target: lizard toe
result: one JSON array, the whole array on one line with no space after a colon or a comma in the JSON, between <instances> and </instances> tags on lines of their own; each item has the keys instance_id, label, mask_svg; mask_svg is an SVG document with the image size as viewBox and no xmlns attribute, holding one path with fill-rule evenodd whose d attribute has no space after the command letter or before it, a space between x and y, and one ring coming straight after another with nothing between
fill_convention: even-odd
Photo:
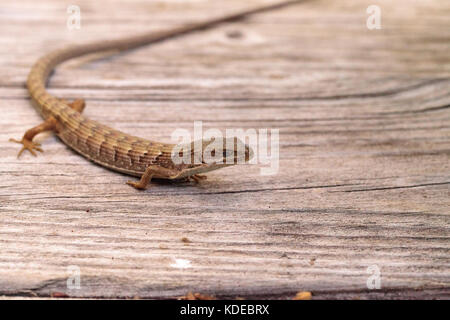
<instances>
[{"instance_id":1,"label":"lizard toe","mask_svg":"<svg viewBox=\"0 0 450 320\"><path fill-rule=\"evenodd\" d=\"M26 139L18 140L11 138L9 141L21 144L23 145L17 156L19 158L24 151L27 150L34 156L37 156L36 152L34 150L41 152L43 152L43 149L38 146L42 145L40 143L36 143L30 140Z\"/></svg>"}]
</instances>

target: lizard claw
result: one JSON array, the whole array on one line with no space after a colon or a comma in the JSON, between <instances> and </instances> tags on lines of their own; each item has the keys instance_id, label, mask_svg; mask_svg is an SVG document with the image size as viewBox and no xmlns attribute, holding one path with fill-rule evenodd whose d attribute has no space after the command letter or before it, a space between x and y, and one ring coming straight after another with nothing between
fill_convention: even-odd
<instances>
[{"instance_id":1,"label":"lizard claw","mask_svg":"<svg viewBox=\"0 0 450 320\"><path fill-rule=\"evenodd\" d=\"M10 138L9 141L21 144L23 145L17 156L17 158L20 158L21 154L26 150L28 150L33 156L37 156L36 152L34 150L41 152L43 152L43 149L39 147L42 145L39 143L37 143L27 139L18 140Z\"/></svg>"}]
</instances>

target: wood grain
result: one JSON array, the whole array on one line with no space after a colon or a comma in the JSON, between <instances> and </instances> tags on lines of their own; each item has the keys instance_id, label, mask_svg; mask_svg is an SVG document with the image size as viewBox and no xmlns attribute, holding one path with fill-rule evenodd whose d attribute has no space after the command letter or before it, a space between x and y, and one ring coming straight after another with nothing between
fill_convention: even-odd
<instances>
[{"instance_id":1,"label":"wood grain","mask_svg":"<svg viewBox=\"0 0 450 320\"><path fill-rule=\"evenodd\" d=\"M193 121L202 120L205 128L280 128L280 169L278 175L260 176L261 165L228 168L213 173L201 185L160 183L141 193L124 184L127 177L92 164L64 146L57 138L44 134L38 137L46 152L35 158L27 154L16 160L18 145L7 142L42 120L31 106L24 85L30 66L44 53L69 43L120 37L139 32L165 29L267 2L262 0L242 1L126 1L76 1L82 11L82 29L70 31L66 29L66 7L62 1L3 2L0 14L0 66L2 74L0 81L0 266L0 296L50 296L52 292L64 292L73 297L116 297L173 298L192 291L228 298L292 298L297 291L312 291L314 298L450 298L450 200L450 42L449 5L442 1L377 1L382 11L382 30L366 29L366 10L371 1L311 1L163 43L116 56L89 56L71 61L58 68L50 82L50 93L68 100L82 98L87 100L86 116L126 132L151 139L170 142L170 135L176 128L193 129ZM366 284L370 264L381 269L381 290L368 290ZM78 265L81 271L81 289L66 289L69 265ZM177 259L189 260L189 268L178 268Z\"/></svg>"}]
</instances>

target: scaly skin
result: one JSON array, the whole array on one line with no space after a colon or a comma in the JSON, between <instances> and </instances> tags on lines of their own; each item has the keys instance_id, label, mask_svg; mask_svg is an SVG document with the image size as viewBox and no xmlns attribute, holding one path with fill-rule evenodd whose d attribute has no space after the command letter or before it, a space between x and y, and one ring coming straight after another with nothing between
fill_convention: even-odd
<instances>
[{"instance_id":1,"label":"scaly skin","mask_svg":"<svg viewBox=\"0 0 450 320\"><path fill-rule=\"evenodd\" d=\"M172 162L171 155L174 144L168 144L135 137L119 131L87 118L81 114L84 107L84 101L78 100L71 104L48 93L45 87L48 78L51 72L58 64L69 59L90 53L114 50L122 51L180 36L192 32L209 28L221 23L237 20L252 14L269 10L300 2L302 0L294 0L280 3L246 11L190 26L175 29L158 33L147 34L130 38L111 41L103 41L90 44L69 47L49 53L38 60L32 68L28 76L27 85L33 104L46 121L42 124L27 131L22 140L11 140L24 145L18 156L25 150L29 150L35 156L34 150L43 152L39 144L32 142L33 137L37 134L44 131L53 130L64 143L85 157L105 167L134 176L143 176L139 182L127 182L138 189L144 189L152 178L177 179L192 177L196 181L203 179L199 174L220 168L231 164L186 164L176 165ZM249 147L245 145L245 162L251 158L252 152ZM202 141L203 147L207 146L211 141ZM236 164L239 160L236 155L237 145L234 150Z\"/></svg>"}]
</instances>

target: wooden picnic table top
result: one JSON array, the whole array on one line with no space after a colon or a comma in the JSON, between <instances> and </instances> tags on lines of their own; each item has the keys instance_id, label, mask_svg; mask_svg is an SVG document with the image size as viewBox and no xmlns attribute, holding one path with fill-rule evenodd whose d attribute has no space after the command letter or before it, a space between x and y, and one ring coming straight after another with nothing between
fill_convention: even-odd
<instances>
[{"instance_id":1,"label":"wooden picnic table top","mask_svg":"<svg viewBox=\"0 0 450 320\"><path fill-rule=\"evenodd\" d=\"M343 0L337 1L313 0L115 56L102 54L77 58L59 66L49 82L50 93L68 100L83 98L87 101L85 116L131 134L155 140L171 142L171 133L178 128L192 130L194 121L202 121L205 128L279 129L279 169L276 175L260 175L265 164L236 166L212 172L203 183L158 183L141 193L124 184L130 178L97 166L70 150L52 134L41 134L37 139L46 151L35 158L28 153L17 159L18 145L7 141L43 121L31 105L24 84L31 65L46 52L69 44L116 38L153 30L161 30L268 3L262 0L240 1L76 1L81 10L81 29L67 30L67 3L54 0L3 2L0 18L0 109L0 297L50 296L58 291L73 297L111 297L174 298L193 291L225 298L291 298L299 291L311 291L314 298L449 298L450 148L450 3L425 0L376 1L381 10L381 29L371 30L366 27L368 1ZM70 265L80 270L80 289L69 289L66 282L72 275ZM381 288L370 290L367 285L371 270L380 270Z\"/></svg>"}]
</instances>

